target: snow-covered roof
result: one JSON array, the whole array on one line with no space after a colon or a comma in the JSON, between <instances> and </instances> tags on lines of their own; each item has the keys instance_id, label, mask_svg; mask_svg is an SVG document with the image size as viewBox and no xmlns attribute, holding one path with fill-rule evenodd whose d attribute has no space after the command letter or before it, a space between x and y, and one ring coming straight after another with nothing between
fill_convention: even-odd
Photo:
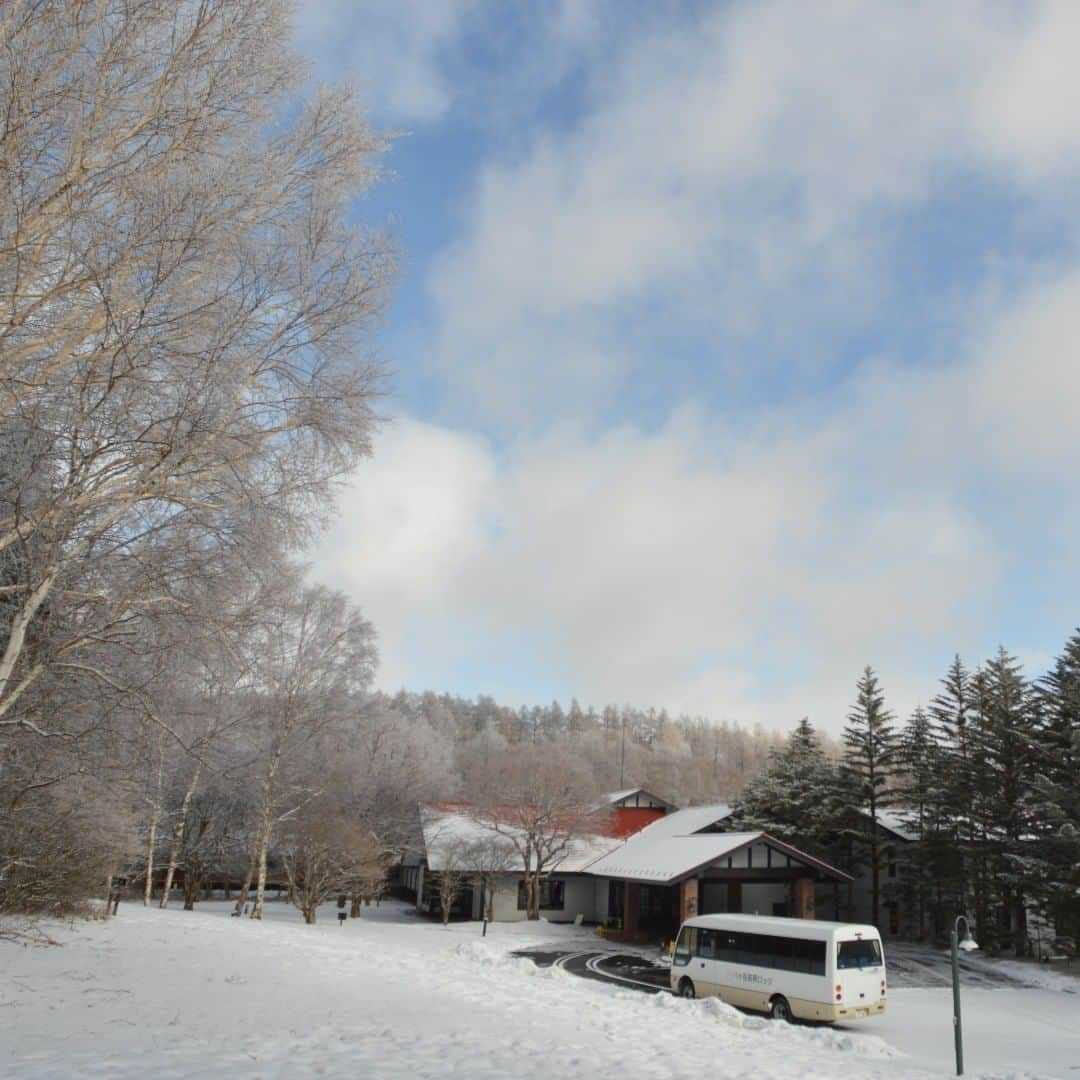
<instances>
[{"instance_id":1,"label":"snow-covered roof","mask_svg":"<svg viewBox=\"0 0 1080 1080\"><path fill-rule=\"evenodd\" d=\"M520 873L524 871L524 864L509 838L501 835L485 825L464 805L421 805L420 814L428 868L433 871L445 869L449 861L460 863L464 857L466 863L469 846L494 843L507 853L506 873ZM567 854L552 868L564 873L579 872L617 845L620 841L610 837L586 835L571 838ZM467 865L459 869L470 869Z\"/></svg>"},{"instance_id":2,"label":"snow-covered roof","mask_svg":"<svg viewBox=\"0 0 1080 1080\"><path fill-rule=\"evenodd\" d=\"M830 865L762 832L705 832L709 827L728 818L732 812L728 804L713 804L678 811L657 820L629 837L619 846L591 864L587 872L600 876L669 883L686 876L748 845L762 841L804 863L824 870L832 875L844 878L849 876Z\"/></svg>"},{"instance_id":3,"label":"snow-covered roof","mask_svg":"<svg viewBox=\"0 0 1080 1080\"><path fill-rule=\"evenodd\" d=\"M638 835L648 834L652 838L693 835L728 818L732 812L729 804L719 803L704 806L690 807L670 813L648 825Z\"/></svg>"},{"instance_id":4,"label":"snow-covered roof","mask_svg":"<svg viewBox=\"0 0 1080 1080\"><path fill-rule=\"evenodd\" d=\"M593 863L589 868L590 873L601 876L667 883L703 867L760 838L763 833L718 833L686 836L656 835L649 837L650 827L630 837L623 845Z\"/></svg>"},{"instance_id":5,"label":"snow-covered roof","mask_svg":"<svg viewBox=\"0 0 1080 1080\"><path fill-rule=\"evenodd\" d=\"M906 841L915 841L919 838L918 831L905 817L903 808L897 807L890 810L884 810L879 807L876 811L876 820L879 827ZM856 809L856 813L868 820L872 817L868 808L860 810Z\"/></svg>"},{"instance_id":6,"label":"snow-covered roof","mask_svg":"<svg viewBox=\"0 0 1080 1080\"><path fill-rule=\"evenodd\" d=\"M660 818L624 840L604 836L590 835L571 838L567 855L550 869L562 873L579 873L649 882L671 883L752 843L764 842L806 864L820 868L833 876L847 879L847 874L763 832L703 832L710 826L727 818L731 812L726 803L680 810ZM452 858L461 870L471 869L461 861L469 846L495 842L507 852L506 873L521 873L525 868L511 841L483 824L467 804L422 805L420 813L428 866L433 871L443 870Z\"/></svg>"},{"instance_id":7,"label":"snow-covered roof","mask_svg":"<svg viewBox=\"0 0 1080 1080\"><path fill-rule=\"evenodd\" d=\"M602 803L613 806L635 795L640 795L667 808L674 809L674 805L652 792L642 787L637 787L608 793L601 798Z\"/></svg>"},{"instance_id":8,"label":"snow-covered roof","mask_svg":"<svg viewBox=\"0 0 1080 1080\"><path fill-rule=\"evenodd\" d=\"M876 814L879 825L903 839L909 841L918 841L918 830L911 825L900 813L879 809Z\"/></svg>"}]
</instances>

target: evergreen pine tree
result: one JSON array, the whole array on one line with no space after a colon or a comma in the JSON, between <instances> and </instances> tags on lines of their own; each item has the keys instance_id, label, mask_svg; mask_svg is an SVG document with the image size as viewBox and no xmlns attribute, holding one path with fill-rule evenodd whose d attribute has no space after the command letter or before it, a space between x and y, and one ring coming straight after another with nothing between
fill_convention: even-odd
<instances>
[{"instance_id":1,"label":"evergreen pine tree","mask_svg":"<svg viewBox=\"0 0 1080 1080\"><path fill-rule=\"evenodd\" d=\"M803 718L784 744L771 750L765 770L749 783L733 807L733 818L743 826L760 828L792 840L796 844L824 856L836 823L836 802L837 782L835 770L826 757L815 729L807 718Z\"/></svg>"},{"instance_id":2,"label":"evergreen pine tree","mask_svg":"<svg viewBox=\"0 0 1080 1080\"><path fill-rule=\"evenodd\" d=\"M1034 783L1042 834L1038 844L1042 872L1036 890L1038 906L1062 934L1080 937L1080 633L1079 629L1070 639L1051 670L1041 681L1038 689L1039 729L1036 741Z\"/></svg>"},{"instance_id":3,"label":"evergreen pine tree","mask_svg":"<svg viewBox=\"0 0 1080 1080\"><path fill-rule=\"evenodd\" d=\"M904 853L903 895L910 910L914 912L917 938L924 939L934 931L943 929L945 923L938 866L949 858L951 846L948 814L943 793L945 787L942 766L942 756L934 725L928 713L919 706L914 712L900 736L897 754L899 781L894 793L897 803L901 805L900 816L914 838Z\"/></svg>"},{"instance_id":4,"label":"evergreen pine tree","mask_svg":"<svg viewBox=\"0 0 1080 1080\"><path fill-rule=\"evenodd\" d=\"M979 769L975 774L974 817L979 847L976 887L976 915L981 933L992 950L1010 942L1019 956L1027 952L1026 896L1038 880L1038 867L1032 842L1036 825L1034 791L1035 762L1039 732L1034 699L1017 660L1002 649L977 672L975 724L971 733L971 748ZM1004 934L988 913L1000 904L1011 914L1011 935Z\"/></svg>"},{"instance_id":5,"label":"evergreen pine tree","mask_svg":"<svg viewBox=\"0 0 1080 1080\"><path fill-rule=\"evenodd\" d=\"M971 729L973 724L975 691L971 676L957 654L941 682L941 690L932 700L929 709L939 750L943 813L940 827L954 832L953 848L939 863L938 870L941 892L953 915L966 911L971 893L972 864L976 857L974 809L976 765L971 748Z\"/></svg>"},{"instance_id":6,"label":"evergreen pine tree","mask_svg":"<svg viewBox=\"0 0 1080 1080\"><path fill-rule=\"evenodd\" d=\"M871 918L875 925L879 924L881 891L881 839L879 827L879 811L890 802L888 786L896 766L897 744L892 715L885 706L884 694L871 667L867 666L857 684L857 698L843 733L844 751L841 769L843 789L853 811L855 841L871 872Z\"/></svg>"}]
</instances>

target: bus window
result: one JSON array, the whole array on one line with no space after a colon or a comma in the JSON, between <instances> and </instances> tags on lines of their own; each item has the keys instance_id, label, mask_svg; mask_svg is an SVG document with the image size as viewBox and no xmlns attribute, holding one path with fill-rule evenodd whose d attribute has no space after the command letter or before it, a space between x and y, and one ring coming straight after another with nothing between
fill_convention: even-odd
<instances>
[{"instance_id":1,"label":"bus window","mask_svg":"<svg viewBox=\"0 0 1080 1080\"><path fill-rule=\"evenodd\" d=\"M719 931L708 929L700 929L698 936L698 942L696 952L697 955L705 959L717 959L717 947L719 935Z\"/></svg>"},{"instance_id":2,"label":"bus window","mask_svg":"<svg viewBox=\"0 0 1080 1080\"><path fill-rule=\"evenodd\" d=\"M678 939L673 956L672 965L683 966L688 963L692 955L696 952L698 931L696 927L684 927Z\"/></svg>"},{"instance_id":3,"label":"bus window","mask_svg":"<svg viewBox=\"0 0 1080 1080\"><path fill-rule=\"evenodd\" d=\"M858 940L843 941L838 944L837 969L846 969L874 967L880 966L882 962L880 943L875 939Z\"/></svg>"}]
</instances>

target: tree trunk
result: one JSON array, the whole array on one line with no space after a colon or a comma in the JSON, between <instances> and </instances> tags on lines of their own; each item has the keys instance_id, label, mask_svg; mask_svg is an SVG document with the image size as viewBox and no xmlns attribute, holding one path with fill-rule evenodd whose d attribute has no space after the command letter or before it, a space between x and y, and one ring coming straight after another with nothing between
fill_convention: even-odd
<instances>
[{"instance_id":1,"label":"tree trunk","mask_svg":"<svg viewBox=\"0 0 1080 1080\"><path fill-rule=\"evenodd\" d=\"M187 911L193 911L198 894L199 888L199 878L192 872L190 868L186 868L184 876L184 887L183 885L184 898L183 909Z\"/></svg>"},{"instance_id":2,"label":"tree trunk","mask_svg":"<svg viewBox=\"0 0 1080 1080\"><path fill-rule=\"evenodd\" d=\"M146 868L143 901L143 907L149 907L152 897L152 893L154 862L154 852L156 844L156 838L160 809L158 804L154 809L150 824L147 847Z\"/></svg>"},{"instance_id":3,"label":"tree trunk","mask_svg":"<svg viewBox=\"0 0 1080 1080\"><path fill-rule=\"evenodd\" d=\"M526 876L526 897L527 919L531 921L539 920L540 893L539 880L539 870Z\"/></svg>"},{"instance_id":4,"label":"tree trunk","mask_svg":"<svg viewBox=\"0 0 1080 1080\"><path fill-rule=\"evenodd\" d=\"M361 911L361 901L362 899L359 893L353 893L351 897L350 912L350 917L355 918L360 917Z\"/></svg>"},{"instance_id":5,"label":"tree trunk","mask_svg":"<svg viewBox=\"0 0 1080 1080\"><path fill-rule=\"evenodd\" d=\"M160 822L163 798L164 738L160 732L158 736L157 755L158 759L156 773L155 796L152 802L152 809L147 846L146 873L143 902L144 907L148 907L152 899L154 856L158 826Z\"/></svg>"},{"instance_id":6,"label":"tree trunk","mask_svg":"<svg viewBox=\"0 0 1080 1080\"><path fill-rule=\"evenodd\" d=\"M1018 886L1014 893L1013 942L1015 955L1018 959L1027 955L1028 949L1027 918L1023 889Z\"/></svg>"},{"instance_id":7,"label":"tree trunk","mask_svg":"<svg viewBox=\"0 0 1080 1080\"><path fill-rule=\"evenodd\" d=\"M871 888L872 894L871 903L872 909L871 924L877 927L880 921L880 876L879 839L877 833L876 818L872 820L872 829L870 841L871 877Z\"/></svg>"},{"instance_id":8,"label":"tree trunk","mask_svg":"<svg viewBox=\"0 0 1080 1080\"><path fill-rule=\"evenodd\" d=\"M264 822L260 831L257 852L257 868L256 891L251 914L252 919L261 920L267 879L267 858L271 827L269 807L268 806Z\"/></svg>"},{"instance_id":9,"label":"tree trunk","mask_svg":"<svg viewBox=\"0 0 1080 1080\"><path fill-rule=\"evenodd\" d=\"M241 886L234 909L235 915L241 915L246 904L254 876L257 863L257 845L253 845L251 851L247 868Z\"/></svg>"},{"instance_id":10,"label":"tree trunk","mask_svg":"<svg viewBox=\"0 0 1080 1080\"><path fill-rule=\"evenodd\" d=\"M164 910L167 906L183 840L186 826L187 813L201 774L202 764L200 760L196 765L191 781L184 795L173 834L170 850L169 860L159 907Z\"/></svg>"},{"instance_id":11,"label":"tree trunk","mask_svg":"<svg viewBox=\"0 0 1080 1080\"><path fill-rule=\"evenodd\" d=\"M265 893L267 870L267 857L273 822L273 786L277 768L280 761L281 751L279 746L272 754L263 783L261 812L257 846L257 876L256 893L250 918L261 920Z\"/></svg>"}]
</instances>

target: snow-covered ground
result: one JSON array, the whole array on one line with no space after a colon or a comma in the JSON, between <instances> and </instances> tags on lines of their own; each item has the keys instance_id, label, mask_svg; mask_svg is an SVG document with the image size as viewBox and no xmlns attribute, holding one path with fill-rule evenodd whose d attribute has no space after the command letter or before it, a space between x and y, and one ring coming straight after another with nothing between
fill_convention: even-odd
<instances>
[{"instance_id":1,"label":"snow-covered ground","mask_svg":"<svg viewBox=\"0 0 1080 1080\"><path fill-rule=\"evenodd\" d=\"M741 1014L717 1002L692 1002L589 982L506 955L528 944L596 942L586 931L540 924L495 925L482 940L476 923L443 927L418 920L399 905L387 904L339 927L330 908L319 925L309 928L286 906L273 903L263 924L229 918L224 904L208 904L195 914L124 906L113 921L50 928L63 946L43 949L0 942L0 1076L25 1078L125 1077L438 1077L462 1074L473 1080L500 1077L812 1077L903 1078L947 1075L951 1069L951 1026L948 990L895 990L889 1014L847 1029L792 1027ZM1052 989L968 990L964 997L969 1075L1080 1077L1080 996Z\"/></svg>"}]
</instances>

